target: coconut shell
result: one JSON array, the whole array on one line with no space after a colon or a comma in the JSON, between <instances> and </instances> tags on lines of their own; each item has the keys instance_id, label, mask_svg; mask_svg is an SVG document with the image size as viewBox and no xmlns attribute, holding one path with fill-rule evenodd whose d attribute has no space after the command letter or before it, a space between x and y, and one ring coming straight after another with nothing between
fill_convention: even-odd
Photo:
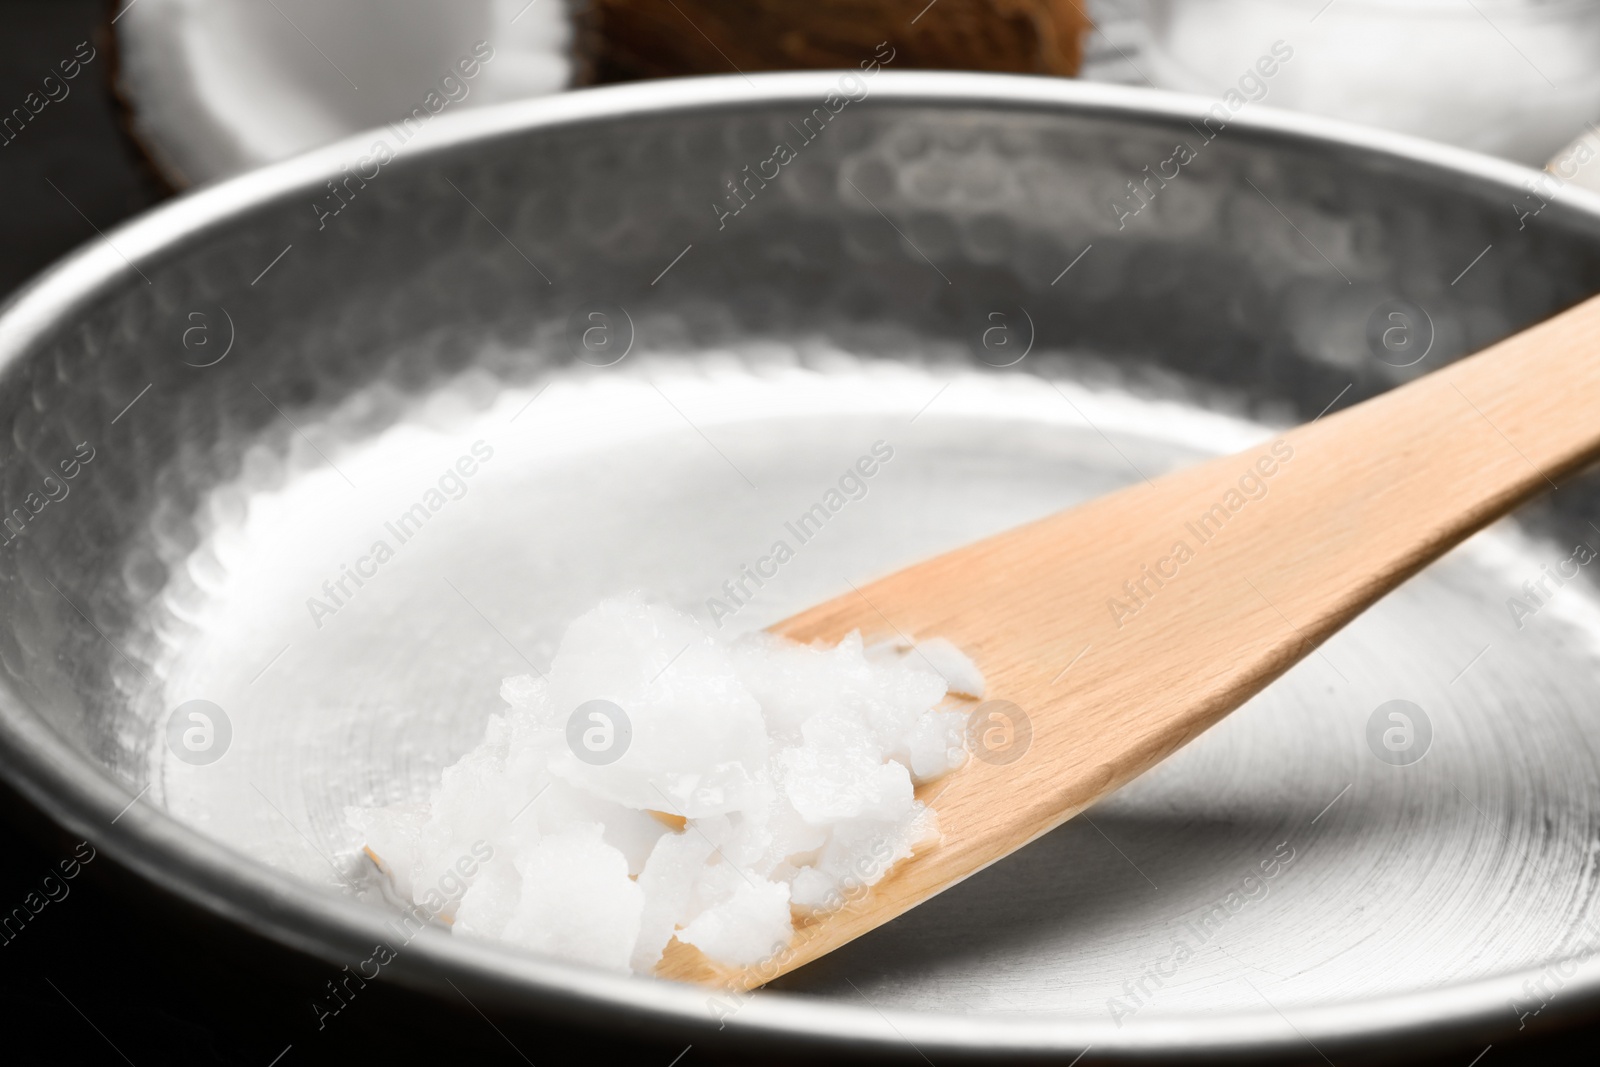
<instances>
[{"instance_id":1,"label":"coconut shell","mask_svg":"<svg viewBox=\"0 0 1600 1067\"><path fill-rule=\"evenodd\" d=\"M1091 23L1079 0L925 0L591 0L589 13L596 38L595 77L602 82L685 75L801 69L855 68L886 41L894 50L892 69L945 69L1076 75Z\"/></svg>"}]
</instances>

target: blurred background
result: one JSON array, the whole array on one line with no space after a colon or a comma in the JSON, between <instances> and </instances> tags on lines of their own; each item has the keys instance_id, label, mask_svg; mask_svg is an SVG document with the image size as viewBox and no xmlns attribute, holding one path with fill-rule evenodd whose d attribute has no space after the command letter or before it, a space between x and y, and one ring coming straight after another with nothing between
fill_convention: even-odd
<instances>
[{"instance_id":1,"label":"blurred background","mask_svg":"<svg viewBox=\"0 0 1600 1067\"><path fill-rule=\"evenodd\" d=\"M1547 169L1546 198L1568 185L1600 189L1600 3L1533 0L592 0L585 6L555 0L0 0L0 293L9 294L63 253L185 188L225 177L374 126L609 82L698 74L850 66L885 40L896 50L895 69L993 70L1200 93L1235 115L1243 107L1276 107L1368 124ZM335 1026L319 1033L309 1004L326 971L221 929L201 931L103 862L73 883L71 907L51 908L0 951L0 1018L7 1063L286 1064L367 1058L537 1064L606 1058L652 1064L716 1062L703 1050L637 1046L622 1035L507 1031L479 1015L378 986ZM74 850L17 798L0 794L6 861L0 868L0 909L31 893L36 874ZM1590 1062L1600 1020L1585 1032L1492 1048L1484 1062Z\"/></svg>"}]
</instances>

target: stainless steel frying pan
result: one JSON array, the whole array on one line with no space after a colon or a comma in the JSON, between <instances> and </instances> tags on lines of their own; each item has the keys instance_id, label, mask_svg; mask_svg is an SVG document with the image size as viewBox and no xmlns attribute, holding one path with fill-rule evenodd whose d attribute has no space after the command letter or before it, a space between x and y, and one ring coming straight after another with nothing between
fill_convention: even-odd
<instances>
[{"instance_id":1,"label":"stainless steel frying pan","mask_svg":"<svg viewBox=\"0 0 1600 1067\"><path fill-rule=\"evenodd\" d=\"M1439 146L1258 108L1067 82L883 70L638 84L436 118L412 137L392 126L183 197L87 245L12 300L0 318L0 422L11 445L0 473L0 772L53 817L150 881L270 939L352 966L397 936L343 809L417 799L480 735L502 678L543 664L564 620L605 594L640 587L698 614L713 633L759 627L859 579L1384 391L1600 290L1600 201L1534 172ZM1191 747L1080 819L847 949L748 999L596 972L429 929L398 945L386 977L509 1011L778 1047L878 1053L1167 1057L1397 1053L1418 1043L1472 1045L1596 1005L1600 837L1600 603L1593 580L1600 496L1586 477L1481 535L1408 584ZM709 604L878 440L895 449L876 479L728 617Z\"/></svg>"}]
</instances>

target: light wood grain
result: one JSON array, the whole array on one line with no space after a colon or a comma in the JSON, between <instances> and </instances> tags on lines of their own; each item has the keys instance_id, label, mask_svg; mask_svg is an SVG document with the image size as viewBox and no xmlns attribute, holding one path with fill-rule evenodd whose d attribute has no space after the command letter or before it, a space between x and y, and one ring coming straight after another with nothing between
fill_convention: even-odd
<instances>
[{"instance_id":1,"label":"light wood grain","mask_svg":"<svg viewBox=\"0 0 1600 1067\"><path fill-rule=\"evenodd\" d=\"M1018 762L998 766L975 759L934 786L942 840L900 864L852 905L799 926L791 947L760 968L725 971L675 941L657 973L717 985L751 988L841 946L1046 833L1187 743L1272 681L1380 597L1469 535L1600 456L1600 297L1478 354L1246 451L1130 488L902 570L795 616L773 629L798 639L835 641L857 627L869 636L947 637L972 655L989 680L988 699L1012 700L1032 719L1033 744ZM1109 602L1135 603L1122 583L1144 579L1143 607L1119 619ZM1202 542L1199 519L1217 505L1221 527ZM1266 489L1257 499L1240 490L1240 478L1254 471ZM1193 555L1174 570L1174 547L1182 542ZM1158 588L1145 567L1168 573ZM1059 673L1088 645L1064 678Z\"/></svg>"}]
</instances>

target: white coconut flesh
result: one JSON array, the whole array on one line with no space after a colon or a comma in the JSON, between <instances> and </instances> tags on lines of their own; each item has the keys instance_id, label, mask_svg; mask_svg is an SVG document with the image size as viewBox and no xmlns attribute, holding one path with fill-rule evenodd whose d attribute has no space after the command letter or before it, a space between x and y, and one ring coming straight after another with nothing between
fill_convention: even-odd
<instances>
[{"instance_id":1,"label":"white coconut flesh","mask_svg":"<svg viewBox=\"0 0 1600 1067\"><path fill-rule=\"evenodd\" d=\"M124 0L115 18L119 60L119 89L132 108L134 130L161 168L178 184L193 184L234 174L422 111L426 115L554 92L569 86L574 75L574 28L566 0L239 0Z\"/></svg>"},{"instance_id":2,"label":"white coconut flesh","mask_svg":"<svg viewBox=\"0 0 1600 1067\"><path fill-rule=\"evenodd\" d=\"M500 693L509 706L489 720L483 742L444 771L428 802L347 810L347 817L413 918L448 923L456 935L504 940L539 953L617 971L651 972L674 937L721 965L753 966L788 944L795 918L848 906L899 862L938 837L936 815L913 791L962 765L967 717L984 681L972 662L948 642L865 648L857 633L828 648L755 632L727 643L711 638L690 615L631 596L607 600L569 625L547 671L506 679Z\"/></svg>"}]
</instances>

